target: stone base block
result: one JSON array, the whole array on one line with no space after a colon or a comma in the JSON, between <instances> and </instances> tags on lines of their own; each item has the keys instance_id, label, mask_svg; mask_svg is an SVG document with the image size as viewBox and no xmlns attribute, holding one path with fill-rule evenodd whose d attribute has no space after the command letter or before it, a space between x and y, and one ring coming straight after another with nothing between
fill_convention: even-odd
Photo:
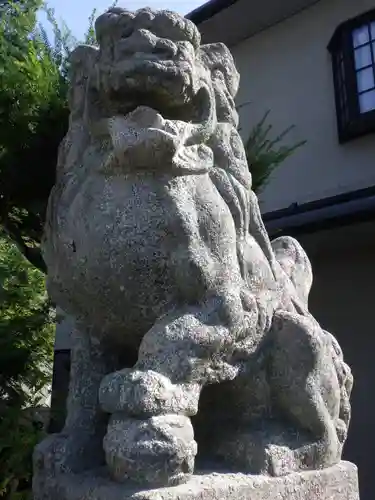
<instances>
[{"instance_id":1,"label":"stone base block","mask_svg":"<svg viewBox=\"0 0 375 500\"><path fill-rule=\"evenodd\" d=\"M117 484L109 480L103 472L81 474L77 475L66 474L55 477L34 477L34 500L169 500L322 500L359 500L357 469L355 465L344 461L337 465L324 470L292 474L281 478L271 478L263 476L254 476L236 473L216 473L204 472L195 474L188 483L180 486L150 490L141 490L128 484Z\"/></svg>"}]
</instances>

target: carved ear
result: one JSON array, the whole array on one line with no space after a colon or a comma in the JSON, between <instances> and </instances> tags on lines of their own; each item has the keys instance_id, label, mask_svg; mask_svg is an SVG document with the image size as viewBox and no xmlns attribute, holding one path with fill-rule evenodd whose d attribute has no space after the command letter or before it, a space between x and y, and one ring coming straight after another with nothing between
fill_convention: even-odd
<instances>
[{"instance_id":1,"label":"carved ear","mask_svg":"<svg viewBox=\"0 0 375 500\"><path fill-rule=\"evenodd\" d=\"M99 52L98 48L88 45L81 44L76 47L70 54L68 60L70 67L71 74L74 75L80 72L87 77L92 69L96 60L98 56Z\"/></svg>"},{"instance_id":2,"label":"carved ear","mask_svg":"<svg viewBox=\"0 0 375 500\"><path fill-rule=\"evenodd\" d=\"M235 65L233 57L228 48L222 43L214 43L210 44L202 45L200 49L201 58L204 64L209 70L212 73L219 71L224 77L227 88L232 98L236 96L238 90L240 77Z\"/></svg>"},{"instance_id":3,"label":"carved ear","mask_svg":"<svg viewBox=\"0 0 375 500\"><path fill-rule=\"evenodd\" d=\"M87 45L78 45L71 53L68 59L69 66L70 82L68 97L68 101L71 113L71 117L73 120L83 118L87 91L87 84L95 64L99 52L97 48Z\"/></svg>"},{"instance_id":4,"label":"carved ear","mask_svg":"<svg viewBox=\"0 0 375 500\"><path fill-rule=\"evenodd\" d=\"M96 38L100 46L107 36L113 39L119 39L126 33L130 34L132 30L132 22L136 16L136 12L132 12L120 7L112 7L98 17L95 22L95 28Z\"/></svg>"}]
</instances>

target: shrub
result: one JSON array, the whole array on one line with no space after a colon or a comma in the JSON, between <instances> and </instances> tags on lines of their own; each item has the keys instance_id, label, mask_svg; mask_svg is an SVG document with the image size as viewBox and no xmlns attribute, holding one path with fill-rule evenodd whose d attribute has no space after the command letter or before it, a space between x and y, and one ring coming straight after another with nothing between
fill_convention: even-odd
<instances>
[{"instance_id":1,"label":"shrub","mask_svg":"<svg viewBox=\"0 0 375 500\"><path fill-rule=\"evenodd\" d=\"M30 489L32 472L31 458L33 449L43 432L35 425L32 409L44 402L46 390L51 379L54 330L54 317L45 290L43 274L29 263L8 238L0 233L0 415L0 495L9 500L16 500L26 498Z\"/></svg>"}]
</instances>

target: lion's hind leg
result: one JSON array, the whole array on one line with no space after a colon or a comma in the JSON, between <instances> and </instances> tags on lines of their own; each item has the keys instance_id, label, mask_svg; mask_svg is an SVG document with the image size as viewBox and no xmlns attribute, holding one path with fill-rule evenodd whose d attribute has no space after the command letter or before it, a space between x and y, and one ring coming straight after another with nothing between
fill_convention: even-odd
<instances>
[{"instance_id":1,"label":"lion's hind leg","mask_svg":"<svg viewBox=\"0 0 375 500\"><path fill-rule=\"evenodd\" d=\"M334 464L340 459L342 448L337 432L337 424L340 414L340 403L341 397L340 386L332 356L332 347L329 338L313 318L279 311L275 316L271 335L273 336L272 360L270 364L270 384L276 412L292 431L305 435L304 443L287 453L289 460L283 460L283 450L278 446L269 448L269 455L273 474L278 475L288 473L296 470L325 468Z\"/></svg>"},{"instance_id":2,"label":"lion's hind leg","mask_svg":"<svg viewBox=\"0 0 375 500\"><path fill-rule=\"evenodd\" d=\"M227 390L235 391L237 404L227 405L228 413L232 412L232 417L220 433L216 433L211 447L216 455L228 465L249 473L281 476L295 471L324 468L334 464L340 459L343 440L340 435L342 390L332 354L332 345L330 337L322 330L312 317L305 317L293 313L277 312L260 357L264 361L257 366L249 361L249 374L227 383ZM223 391L223 403L230 400ZM253 395L258 395L256 402Z\"/></svg>"}]
</instances>

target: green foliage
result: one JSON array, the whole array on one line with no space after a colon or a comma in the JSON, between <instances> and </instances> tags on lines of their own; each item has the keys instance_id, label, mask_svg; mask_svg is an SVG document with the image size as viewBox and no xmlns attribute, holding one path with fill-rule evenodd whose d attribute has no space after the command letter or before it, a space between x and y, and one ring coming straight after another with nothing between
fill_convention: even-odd
<instances>
[{"instance_id":1,"label":"green foliage","mask_svg":"<svg viewBox=\"0 0 375 500\"><path fill-rule=\"evenodd\" d=\"M290 146L284 144L284 139L287 135L294 127L293 125L289 127L274 138L268 138L272 129L272 125L266 123L270 111L267 111L259 122L253 128L244 144L249 167L252 175L252 187L255 192L259 194L266 186L273 171L300 147L304 145L307 141L301 141Z\"/></svg>"},{"instance_id":2,"label":"green foliage","mask_svg":"<svg viewBox=\"0 0 375 500\"><path fill-rule=\"evenodd\" d=\"M91 14L89 18L89 23L88 28L85 35L85 40L87 44L92 45L96 45L97 43L95 30L94 25L96 17L97 11L98 10L94 9Z\"/></svg>"},{"instance_id":3,"label":"green foliage","mask_svg":"<svg viewBox=\"0 0 375 500\"><path fill-rule=\"evenodd\" d=\"M17 4L9 3L0 16L0 224L28 259L38 267L43 269L43 262L40 257L38 247L43 225L47 199L55 177L56 151L67 127L68 111L66 103L67 81L62 70L64 42L66 38L61 31L56 33L57 39L61 39L61 45L51 49L46 40L45 33L37 27L36 14L42 3L38 0L26 0Z\"/></svg>"},{"instance_id":4,"label":"green foliage","mask_svg":"<svg viewBox=\"0 0 375 500\"><path fill-rule=\"evenodd\" d=\"M39 37L42 42L43 48L47 50L51 61L52 61L54 66L60 74L64 92L61 96L64 100L66 97L68 79L68 72L67 61L69 54L78 43L77 39L73 35L64 21L60 22L60 24L57 22L54 9L43 3L40 9L46 16L47 21L52 29L53 40L51 42L49 39L44 26L39 24L34 32L38 33ZM92 24L89 25L92 29Z\"/></svg>"},{"instance_id":5,"label":"green foliage","mask_svg":"<svg viewBox=\"0 0 375 500\"><path fill-rule=\"evenodd\" d=\"M50 378L49 365L52 352L51 340L53 336L52 327L53 318L50 311L50 307L46 294L43 274L27 262L15 246L6 237L0 237L0 365L1 369L0 378L0 400L21 406L30 401L31 393L35 398ZM38 402L33 400L33 404Z\"/></svg>"},{"instance_id":6,"label":"green foliage","mask_svg":"<svg viewBox=\"0 0 375 500\"><path fill-rule=\"evenodd\" d=\"M8 238L0 234L0 497L12 500L27 498L32 474L31 458L33 448L40 438L40 430L34 427L29 409L38 406L43 399L45 390L51 378L54 330L54 317L45 292L44 275L27 261Z\"/></svg>"},{"instance_id":7,"label":"green foliage","mask_svg":"<svg viewBox=\"0 0 375 500\"><path fill-rule=\"evenodd\" d=\"M33 450L44 434L43 431L35 426L31 415L27 415L25 411L15 407L10 407L3 414L0 423L0 455L1 459L0 470L0 498L7 500L32 500L31 488L32 474L32 456Z\"/></svg>"}]
</instances>

